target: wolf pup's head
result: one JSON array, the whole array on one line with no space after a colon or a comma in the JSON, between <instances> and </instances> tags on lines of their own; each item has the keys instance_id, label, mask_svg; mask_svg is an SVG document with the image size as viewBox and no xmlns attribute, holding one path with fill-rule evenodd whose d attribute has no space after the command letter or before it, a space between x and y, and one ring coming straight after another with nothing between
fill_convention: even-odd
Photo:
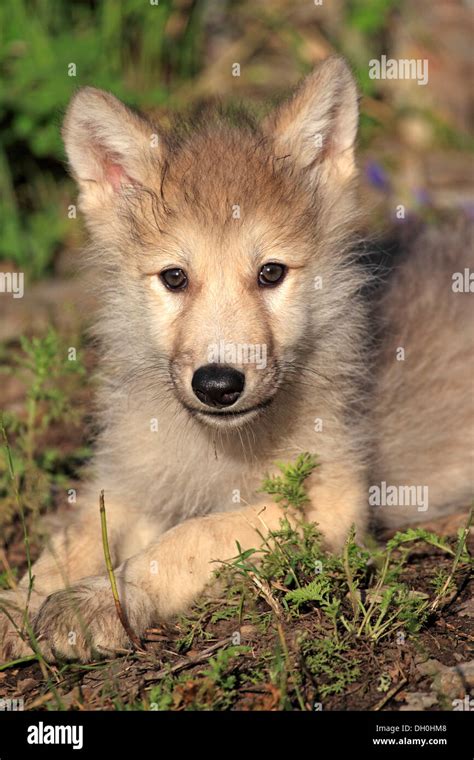
<instances>
[{"instance_id":1,"label":"wolf pup's head","mask_svg":"<svg viewBox=\"0 0 474 760\"><path fill-rule=\"evenodd\" d=\"M301 368L319 360L327 373L331 362L321 349L325 335L332 334L340 313L350 311L351 278L347 276L347 230L353 211L354 144L358 118L357 90L350 72L343 60L332 57L318 66L290 99L259 124L239 110L209 112L193 123L162 132L106 92L87 87L78 91L67 111L63 134L72 172L80 187L80 204L92 236L94 255L106 310L100 330L118 382L134 375L145 377L148 388L163 386L178 404L201 422L213 426L238 426L254 419L278 398L281 387L295 382Z\"/></svg>"}]
</instances>

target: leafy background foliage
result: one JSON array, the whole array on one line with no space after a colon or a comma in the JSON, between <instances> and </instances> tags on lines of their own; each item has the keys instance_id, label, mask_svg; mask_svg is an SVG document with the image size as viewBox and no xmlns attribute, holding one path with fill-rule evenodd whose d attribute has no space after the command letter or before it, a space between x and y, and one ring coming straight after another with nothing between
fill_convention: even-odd
<instances>
[{"instance_id":1,"label":"leafy background foliage","mask_svg":"<svg viewBox=\"0 0 474 760\"><path fill-rule=\"evenodd\" d=\"M368 78L368 59L399 49L405 37L411 39L409 52L424 57L429 54L433 70L449 68L447 59L436 60L439 46L429 37L436 32L436 19L421 30L419 20L425 0L418 0L418 8L391 0L339 0L319 6L307 0L274 0L256 5L249 0L161 0L154 6L151 0L76 0L68 4L60 0L3 0L0 6L0 213L1 224L0 259L8 260L34 279L53 272L62 249L74 248L81 239L80 225L70 223L66 210L75 193L64 170L64 155L60 137L60 125L65 108L76 87L89 84L109 90L131 105L160 112L214 96L254 99L258 104L289 89L316 61L335 51L350 59L364 96L361 124L361 146L372 148L383 132L397 132L397 119L410 114L416 116L415 134L428 134L429 146L466 150L469 146L462 108L463 82L450 82L449 96L458 100L446 109L433 95L429 102L416 84L412 89L394 85L388 94L381 83ZM389 183L385 173L395 171L402 154L380 155L376 155L382 166L369 166L369 182L385 194ZM238 61L243 69L238 81L230 75L232 63ZM411 189L420 203L427 199L416 186ZM453 53L444 27L446 55ZM76 65L76 76L67 75L71 62Z\"/></svg>"}]
</instances>

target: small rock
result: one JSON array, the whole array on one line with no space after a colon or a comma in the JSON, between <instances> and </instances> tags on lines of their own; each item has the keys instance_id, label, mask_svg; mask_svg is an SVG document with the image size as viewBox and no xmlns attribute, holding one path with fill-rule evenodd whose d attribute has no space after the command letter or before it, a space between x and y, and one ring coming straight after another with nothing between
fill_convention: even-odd
<instances>
[{"instance_id":1,"label":"small rock","mask_svg":"<svg viewBox=\"0 0 474 760\"><path fill-rule=\"evenodd\" d=\"M417 668L422 675L427 676L434 676L440 672L445 666L437 660L431 658L417 664Z\"/></svg>"},{"instance_id":2,"label":"small rock","mask_svg":"<svg viewBox=\"0 0 474 760\"><path fill-rule=\"evenodd\" d=\"M422 692L411 692L406 694L405 698L406 704L400 707L400 711L423 711L428 710L434 706L437 702L437 696L433 694Z\"/></svg>"},{"instance_id":3,"label":"small rock","mask_svg":"<svg viewBox=\"0 0 474 760\"><path fill-rule=\"evenodd\" d=\"M434 659L430 659L423 663L420 663L417 667L419 672L423 675L428 676L433 678L431 689L439 694L453 699L462 697L466 691L466 687L470 688L474 688L474 660L451 667L449 667Z\"/></svg>"}]
</instances>

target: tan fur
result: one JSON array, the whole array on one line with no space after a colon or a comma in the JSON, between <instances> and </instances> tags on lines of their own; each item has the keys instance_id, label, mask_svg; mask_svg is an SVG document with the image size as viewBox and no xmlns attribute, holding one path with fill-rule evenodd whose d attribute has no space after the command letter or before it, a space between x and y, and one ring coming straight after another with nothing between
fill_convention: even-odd
<instances>
[{"instance_id":1,"label":"tan fur","mask_svg":"<svg viewBox=\"0 0 474 760\"><path fill-rule=\"evenodd\" d=\"M378 359L378 378L374 409L375 460L371 471L371 482L426 485L429 490L429 508L424 516L412 508L397 507L380 509L378 515L383 523L394 526L424 518L433 519L448 507L468 507L473 493L474 453L474 327L471 292L454 292L452 275L467 270L473 271L474 257L472 223L460 217L457 222L426 230L407 244L404 259L397 268L379 307L383 327L382 346ZM396 353L399 346L405 349L405 359L397 362Z\"/></svg>"},{"instance_id":2,"label":"tan fur","mask_svg":"<svg viewBox=\"0 0 474 760\"><path fill-rule=\"evenodd\" d=\"M94 465L80 495L77 522L55 535L34 568L35 590L30 607L36 634L46 658L87 658L119 650L128 644L117 618L104 567L97 507L99 490L105 489L111 548L123 604L138 634L148 625L183 611L203 590L217 561L235 556L237 540L243 548L259 547L259 532L278 528L282 510L258 492L263 473L273 470L275 460L291 460L303 450L317 453L320 464L307 483L311 502L306 517L318 523L330 547L340 548L353 523L361 538L367 524L368 488L374 475L400 479L404 472L442 482L442 474L434 476L425 438L419 435L408 463L389 395L393 387L401 404L408 400L410 424L416 425L415 387L449 414L459 414L459 402L445 398L452 389L465 393L465 382L446 378L442 391L425 392L418 379L410 387L413 365L406 362L404 380L394 379L393 348L388 340L375 402L371 379L375 366L367 351L370 323L363 290L367 275L351 249L356 218L354 144L357 119L357 91L345 62L333 57L316 69L294 96L259 126L246 116L209 114L193 127L158 135L153 125L132 113L110 95L90 88L79 91L69 107L64 126L65 143L92 239L89 261L95 270L100 311L95 331L102 347L101 426ZM242 416L209 417L191 389L192 372L207 362L209 346L220 341L266 346L267 367L240 366L246 377L245 391L231 410L255 409ZM468 491L467 457L460 444L460 429L450 418L449 435L437 437L438 446L449 440L451 477L435 503L463 500ZM262 290L257 286L257 272L267 261L279 261L289 268L284 281L274 289ZM186 292L170 293L156 275L172 266L185 269L190 280ZM3 657L17 656L29 650L7 618L3 621ZM407 352L418 354L426 318L412 301L410 316L421 327L418 339L407 325ZM387 295L386 310L397 330L406 308L404 295ZM22 580L19 590L3 597L21 626L20 607L26 596L27 580ZM464 307L453 305L454 334L463 328ZM458 376L463 373L461 356L452 368ZM441 354L433 366L440 372Z\"/></svg>"}]
</instances>

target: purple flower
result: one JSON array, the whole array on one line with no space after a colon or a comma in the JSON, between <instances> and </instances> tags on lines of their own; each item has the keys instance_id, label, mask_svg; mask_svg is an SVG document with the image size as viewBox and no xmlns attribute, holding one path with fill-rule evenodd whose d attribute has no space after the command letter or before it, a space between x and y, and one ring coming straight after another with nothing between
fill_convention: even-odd
<instances>
[{"instance_id":1,"label":"purple flower","mask_svg":"<svg viewBox=\"0 0 474 760\"><path fill-rule=\"evenodd\" d=\"M387 174L381 165L374 161L369 161L365 168L365 173L367 178L371 185L384 192L388 192L390 188L390 183Z\"/></svg>"}]
</instances>

